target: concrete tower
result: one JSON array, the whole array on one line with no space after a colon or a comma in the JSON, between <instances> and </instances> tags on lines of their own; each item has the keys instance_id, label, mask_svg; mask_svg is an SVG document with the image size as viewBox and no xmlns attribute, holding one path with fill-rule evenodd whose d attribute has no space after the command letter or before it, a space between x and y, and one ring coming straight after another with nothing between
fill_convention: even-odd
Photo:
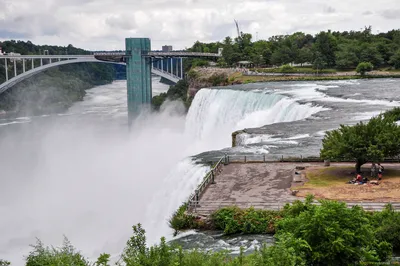
<instances>
[{"instance_id":1,"label":"concrete tower","mask_svg":"<svg viewBox=\"0 0 400 266\"><path fill-rule=\"evenodd\" d=\"M127 57L126 58L127 87L128 116L130 122L134 119L145 106L149 106L151 102L152 96L151 69L151 58L142 56L151 51L151 43L149 38L126 38L125 40Z\"/></svg>"}]
</instances>

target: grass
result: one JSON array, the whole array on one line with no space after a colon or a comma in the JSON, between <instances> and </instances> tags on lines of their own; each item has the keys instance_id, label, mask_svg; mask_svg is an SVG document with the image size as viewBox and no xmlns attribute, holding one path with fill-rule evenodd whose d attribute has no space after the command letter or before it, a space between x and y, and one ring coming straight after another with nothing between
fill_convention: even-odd
<instances>
[{"instance_id":1,"label":"grass","mask_svg":"<svg viewBox=\"0 0 400 266\"><path fill-rule=\"evenodd\" d=\"M349 176L344 177L342 173L346 172L350 173L353 168L345 167L327 167L329 168L317 169L307 170L306 172L306 176L309 181L302 187L324 187L341 184L349 180Z\"/></svg>"},{"instance_id":2,"label":"grass","mask_svg":"<svg viewBox=\"0 0 400 266\"><path fill-rule=\"evenodd\" d=\"M229 83L239 83L244 84L261 82L282 81L312 81L335 80L340 80L359 79L382 78L400 78L399 72L391 72L392 74L379 75L375 74L369 74L364 76L358 75L344 75L336 74L320 76L313 75L309 76L294 76L289 74L291 73L284 74L277 76L254 76L244 75L241 73L236 73L230 76L228 80Z\"/></svg>"},{"instance_id":3,"label":"grass","mask_svg":"<svg viewBox=\"0 0 400 266\"><path fill-rule=\"evenodd\" d=\"M289 70L284 71L282 68L261 68L251 69L249 70L256 71L262 73L302 73L309 74L320 73L322 74L335 73L338 71L335 69L321 69L317 71L318 70L311 68L313 67L294 67Z\"/></svg>"},{"instance_id":4,"label":"grass","mask_svg":"<svg viewBox=\"0 0 400 266\"><path fill-rule=\"evenodd\" d=\"M302 197L308 194L313 194L318 199L347 200L355 200L378 201L400 201L400 166L396 164L385 166L385 170L382 182L378 185L373 185L369 184L363 185L356 185L348 184L348 181L355 177L355 170L353 166L311 167L305 170L306 177L308 181L302 186L297 187L294 189L299 190L298 196ZM362 168L363 176L370 178L370 164L367 164Z\"/></svg>"}]
</instances>

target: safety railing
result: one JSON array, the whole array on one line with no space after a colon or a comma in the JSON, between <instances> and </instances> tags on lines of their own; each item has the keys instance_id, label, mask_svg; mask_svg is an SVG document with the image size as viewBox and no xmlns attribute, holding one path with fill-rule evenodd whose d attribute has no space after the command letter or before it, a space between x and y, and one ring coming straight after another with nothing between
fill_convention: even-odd
<instances>
[{"instance_id":1,"label":"safety railing","mask_svg":"<svg viewBox=\"0 0 400 266\"><path fill-rule=\"evenodd\" d=\"M222 170L223 162L224 158L222 157L207 174L203 180L192 195L190 195L188 202L189 207L193 205L194 203L199 201L201 195L208 186L209 184L213 184L215 182L215 178Z\"/></svg>"},{"instance_id":2,"label":"safety railing","mask_svg":"<svg viewBox=\"0 0 400 266\"><path fill-rule=\"evenodd\" d=\"M226 155L222 158L224 158L224 164L235 163L251 163L274 162L324 162L327 161L319 157L313 156L306 157L301 155L297 156L287 156L276 154L259 154L257 155ZM387 163L400 163L400 156L390 157L385 158L380 162ZM338 158L336 159L330 159L329 162L355 162L355 160L351 160L344 158Z\"/></svg>"}]
</instances>

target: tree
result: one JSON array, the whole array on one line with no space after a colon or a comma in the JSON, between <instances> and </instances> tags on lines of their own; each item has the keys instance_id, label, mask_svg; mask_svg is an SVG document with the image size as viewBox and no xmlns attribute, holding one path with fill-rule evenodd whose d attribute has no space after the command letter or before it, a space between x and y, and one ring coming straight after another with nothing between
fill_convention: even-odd
<instances>
[{"instance_id":1,"label":"tree","mask_svg":"<svg viewBox=\"0 0 400 266\"><path fill-rule=\"evenodd\" d=\"M335 53L337 49L337 40L335 36L334 36L329 32L321 32L316 36L316 40L314 46L315 51L321 53L322 55L325 59L327 66L332 67L336 65L336 60Z\"/></svg>"},{"instance_id":2,"label":"tree","mask_svg":"<svg viewBox=\"0 0 400 266\"><path fill-rule=\"evenodd\" d=\"M394 55L390 57L390 59L389 63L396 69L400 69L400 48Z\"/></svg>"},{"instance_id":3,"label":"tree","mask_svg":"<svg viewBox=\"0 0 400 266\"><path fill-rule=\"evenodd\" d=\"M323 146L321 150L320 154L323 159L337 159L356 160L356 171L360 172L362 165L369 161L374 162L382 161L385 157L396 156L400 154L400 127L395 123L396 115L389 115L381 114L381 115L374 117L367 123L360 122L353 126L349 126L341 125L339 129L327 132L322 142ZM398 113L398 108L397 108L391 113Z\"/></svg>"},{"instance_id":4,"label":"tree","mask_svg":"<svg viewBox=\"0 0 400 266\"><path fill-rule=\"evenodd\" d=\"M325 56L319 52L316 52L315 56L314 54L313 68L316 69L317 69L317 75L319 70L324 68L327 64L327 60Z\"/></svg>"},{"instance_id":5,"label":"tree","mask_svg":"<svg viewBox=\"0 0 400 266\"><path fill-rule=\"evenodd\" d=\"M363 62L370 62L375 66L380 66L383 62L384 61L381 54L379 52L375 46L365 44L361 46L360 61Z\"/></svg>"},{"instance_id":6,"label":"tree","mask_svg":"<svg viewBox=\"0 0 400 266\"><path fill-rule=\"evenodd\" d=\"M306 47L304 47L299 50L298 55L296 58L295 63L299 64L310 63L311 63L313 58L313 54L310 48Z\"/></svg>"},{"instance_id":7,"label":"tree","mask_svg":"<svg viewBox=\"0 0 400 266\"><path fill-rule=\"evenodd\" d=\"M0 266L7 266L12 264L8 261L7 261L0 259Z\"/></svg>"},{"instance_id":8,"label":"tree","mask_svg":"<svg viewBox=\"0 0 400 266\"><path fill-rule=\"evenodd\" d=\"M356 72L361 74L363 76L368 72L373 70L373 66L372 63L368 62L362 62L360 63L359 63L356 69Z\"/></svg>"}]
</instances>

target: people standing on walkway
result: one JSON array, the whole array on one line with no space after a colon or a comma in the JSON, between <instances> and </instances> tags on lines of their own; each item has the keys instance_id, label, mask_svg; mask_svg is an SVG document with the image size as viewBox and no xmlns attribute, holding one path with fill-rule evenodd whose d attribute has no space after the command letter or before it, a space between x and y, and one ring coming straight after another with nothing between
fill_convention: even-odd
<instances>
[{"instance_id":1,"label":"people standing on walkway","mask_svg":"<svg viewBox=\"0 0 400 266\"><path fill-rule=\"evenodd\" d=\"M379 162L378 165L378 180L382 180L383 172L384 172L384 168Z\"/></svg>"},{"instance_id":2,"label":"people standing on walkway","mask_svg":"<svg viewBox=\"0 0 400 266\"><path fill-rule=\"evenodd\" d=\"M371 168L371 178L376 178L377 176L377 168L375 163L372 163Z\"/></svg>"}]
</instances>

